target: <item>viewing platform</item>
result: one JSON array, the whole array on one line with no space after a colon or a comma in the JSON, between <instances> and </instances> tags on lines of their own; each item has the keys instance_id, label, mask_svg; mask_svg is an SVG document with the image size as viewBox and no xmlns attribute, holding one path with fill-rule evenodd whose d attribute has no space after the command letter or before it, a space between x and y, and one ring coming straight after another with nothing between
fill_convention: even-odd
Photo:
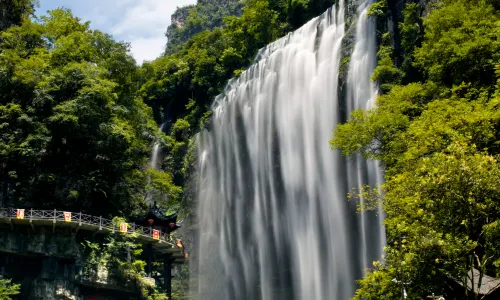
<instances>
[{"instance_id":1,"label":"viewing platform","mask_svg":"<svg viewBox=\"0 0 500 300\"><path fill-rule=\"evenodd\" d=\"M0 222L18 226L31 226L33 229L37 226L47 226L52 227L54 231L56 227L74 228L75 232L82 230L94 232L101 231L112 233L118 232L126 234L136 234L137 241L144 244L153 244L154 251L160 254L171 255L174 259L173 264L181 264L185 262L185 254L182 249L175 244L171 239L169 234L163 231L130 223L121 223L120 225L114 224L112 220L80 213L52 210L15 209L11 208L0 208Z\"/></svg>"},{"instance_id":2,"label":"viewing platform","mask_svg":"<svg viewBox=\"0 0 500 300\"><path fill-rule=\"evenodd\" d=\"M33 295L40 286L50 289L55 289L58 295L76 295L83 292L87 294L89 287L91 293L98 292L102 295L120 290L124 293L120 299L129 299L127 295L132 295L132 290L126 286L121 287L113 282L106 279L100 279L88 282L79 276L82 260L84 260L81 244L84 240L97 238L102 241L102 235L114 234L129 235L135 242L144 246L144 253L147 265L145 270L147 278L151 279L153 286L153 262L163 263L163 275L160 281L169 295L171 295L171 268L176 264L184 264L188 258L185 248L180 240L174 241L171 237L171 232L181 226L176 223L168 223L172 228L162 227L158 218L153 220L146 216L146 224L152 224L156 220L155 226L143 226L135 223L107 219L100 216L94 216L81 213L53 210L18 209L10 208L0 208L0 241L0 275L19 278L17 273L25 268L30 270L27 275L32 281L22 281L22 286L28 286ZM47 282L54 282L49 287ZM29 287L33 283L35 287Z\"/></svg>"}]
</instances>

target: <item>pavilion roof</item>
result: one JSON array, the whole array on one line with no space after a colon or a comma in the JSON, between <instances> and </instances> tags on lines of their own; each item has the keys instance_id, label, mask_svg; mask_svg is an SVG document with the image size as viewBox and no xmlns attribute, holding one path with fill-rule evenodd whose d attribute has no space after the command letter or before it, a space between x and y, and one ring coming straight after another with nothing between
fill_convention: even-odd
<instances>
[{"instance_id":1,"label":"pavilion roof","mask_svg":"<svg viewBox=\"0 0 500 300\"><path fill-rule=\"evenodd\" d=\"M172 224L177 227L181 227L177 224L177 217L178 217L176 213L167 216L165 209L162 208L156 205L156 201L150 208L146 214L141 216L136 216L131 218L136 224L144 226L151 226L149 220L153 220L152 226L168 227L172 227L171 223Z\"/></svg>"}]
</instances>

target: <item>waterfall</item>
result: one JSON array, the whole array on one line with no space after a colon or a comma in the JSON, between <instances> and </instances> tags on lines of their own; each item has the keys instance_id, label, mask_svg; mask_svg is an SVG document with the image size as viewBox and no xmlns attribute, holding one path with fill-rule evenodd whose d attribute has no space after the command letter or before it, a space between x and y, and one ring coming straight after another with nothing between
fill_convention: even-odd
<instances>
[{"instance_id":1,"label":"waterfall","mask_svg":"<svg viewBox=\"0 0 500 300\"><path fill-rule=\"evenodd\" d=\"M153 147L151 157L150 163L150 167L156 169L158 168L158 162L160 154L161 148L161 146L159 142L156 142ZM164 123L160 125L159 130L162 131L163 131L165 124L166 123Z\"/></svg>"},{"instance_id":2,"label":"waterfall","mask_svg":"<svg viewBox=\"0 0 500 300\"><path fill-rule=\"evenodd\" d=\"M347 117L354 109L369 109L374 107L377 93L377 88L370 78L376 66L376 30L374 20L367 18L367 12L373 0L369 0L360 2L357 10L358 14L356 29L356 42L350 60L347 83L347 94L346 98L347 108ZM380 259L385 241L385 232L383 226L373 226L373 224L381 224L383 220L383 213L381 207L377 213L363 213L358 217L359 238L360 247L358 253L362 267L365 268L370 266L373 260ZM365 185L375 186L383 180L382 171L377 162L370 160L366 160L358 156L350 159L347 161L348 187L359 188ZM364 202L363 198L360 202Z\"/></svg>"},{"instance_id":3,"label":"waterfall","mask_svg":"<svg viewBox=\"0 0 500 300\"><path fill-rule=\"evenodd\" d=\"M371 259L379 255L383 239L379 216L356 214L355 205L345 200L349 188L364 182L378 181L380 174L375 164L358 159L344 159L339 152L330 150L328 142L337 123L341 120L339 92L339 69L342 40L344 36L344 1L340 0L339 4L292 33L261 50L252 66L238 78L230 81L224 93L216 98L213 108L212 129L199 135L199 204L198 211L200 234L198 244L196 274L199 299L247 300L260 299L307 300L347 300L355 293L355 283ZM357 40L350 64L346 97L351 109L374 104L375 88L369 79L375 63L372 25L366 18L367 3L363 2L359 7Z\"/></svg>"}]
</instances>

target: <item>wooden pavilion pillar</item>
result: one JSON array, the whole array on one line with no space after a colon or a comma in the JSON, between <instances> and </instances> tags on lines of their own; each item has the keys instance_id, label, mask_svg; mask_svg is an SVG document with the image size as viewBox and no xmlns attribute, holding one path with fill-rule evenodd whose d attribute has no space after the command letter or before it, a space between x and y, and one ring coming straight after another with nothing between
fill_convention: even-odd
<instances>
[{"instance_id":1,"label":"wooden pavilion pillar","mask_svg":"<svg viewBox=\"0 0 500 300\"><path fill-rule=\"evenodd\" d=\"M148 277L152 278L152 271L153 253L153 245L151 244L147 244L146 248L147 254L147 259L146 272Z\"/></svg>"},{"instance_id":2,"label":"wooden pavilion pillar","mask_svg":"<svg viewBox=\"0 0 500 300\"><path fill-rule=\"evenodd\" d=\"M171 283L172 279L172 275L171 271L172 267L172 259L169 255L164 258L164 288L166 292L169 299L172 299L172 288Z\"/></svg>"}]
</instances>

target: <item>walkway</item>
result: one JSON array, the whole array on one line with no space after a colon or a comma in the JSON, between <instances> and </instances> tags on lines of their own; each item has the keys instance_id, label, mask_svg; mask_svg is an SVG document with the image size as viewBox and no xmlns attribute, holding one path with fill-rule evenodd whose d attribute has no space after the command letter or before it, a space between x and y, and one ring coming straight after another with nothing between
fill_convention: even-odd
<instances>
[{"instance_id":1,"label":"walkway","mask_svg":"<svg viewBox=\"0 0 500 300\"><path fill-rule=\"evenodd\" d=\"M27 225L33 228L37 226L52 226L53 230L57 227L70 227L75 228L76 232L80 230L91 231L120 232L126 234L134 234L136 239L140 242L146 244L152 244L156 253L168 255L173 258L173 263L182 264L185 260L184 250L180 248L172 242L169 235L165 232L148 227L139 226L133 223L125 223L115 224L112 220L80 213L52 210L15 209L11 208L0 208L0 222L7 223L12 225Z\"/></svg>"}]
</instances>

